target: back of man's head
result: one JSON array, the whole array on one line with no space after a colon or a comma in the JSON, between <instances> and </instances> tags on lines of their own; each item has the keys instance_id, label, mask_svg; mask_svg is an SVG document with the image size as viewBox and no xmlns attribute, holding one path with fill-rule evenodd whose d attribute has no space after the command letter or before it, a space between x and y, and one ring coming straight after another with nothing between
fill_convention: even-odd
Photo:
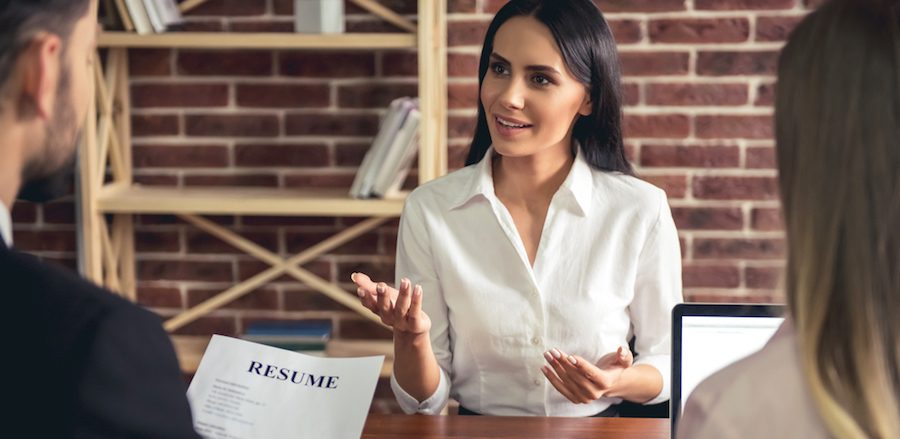
<instances>
[{"instance_id":1,"label":"back of man's head","mask_svg":"<svg viewBox=\"0 0 900 439\"><path fill-rule=\"evenodd\" d=\"M0 0L0 89L5 91L7 83L17 59L23 50L37 33L44 32L55 34L59 36L63 42L67 41L73 29L76 22L86 14L90 5L90 0Z\"/></svg>"}]
</instances>

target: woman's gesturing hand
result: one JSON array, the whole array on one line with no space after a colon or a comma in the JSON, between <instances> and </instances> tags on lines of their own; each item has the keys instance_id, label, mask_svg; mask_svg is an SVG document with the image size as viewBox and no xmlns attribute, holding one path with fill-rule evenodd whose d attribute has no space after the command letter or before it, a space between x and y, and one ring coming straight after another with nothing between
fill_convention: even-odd
<instances>
[{"instance_id":1,"label":"woman's gesturing hand","mask_svg":"<svg viewBox=\"0 0 900 439\"><path fill-rule=\"evenodd\" d=\"M408 279L402 278L399 291L382 282L376 283L363 273L352 273L351 278L357 286L357 293L362 304L380 317L383 323L393 328L395 332L401 335L418 335L427 334L431 327L430 317L422 310L422 298L423 292L420 284L413 287Z\"/></svg>"},{"instance_id":2,"label":"woman's gesturing hand","mask_svg":"<svg viewBox=\"0 0 900 439\"><path fill-rule=\"evenodd\" d=\"M632 366L633 362L633 355L628 348L621 347L615 352L604 355L595 365L578 356L565 354L557 349L553 349L544 353L549 366L543 366L542 371L551 384L563 395L572 402L578 404L588 403L607 395L616 385L623 371Z\"/></svg>"}]
</instances>

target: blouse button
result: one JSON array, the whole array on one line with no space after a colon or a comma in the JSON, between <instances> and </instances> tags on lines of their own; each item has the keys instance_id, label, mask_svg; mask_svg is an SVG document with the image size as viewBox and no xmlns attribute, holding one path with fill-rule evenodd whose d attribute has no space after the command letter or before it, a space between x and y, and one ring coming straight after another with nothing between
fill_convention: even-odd
<instances>
[{"instance_id":1,"label":"blouse button","mask_svg":"<svg viewBox=\"0 0 900 439\"><path fill-rule=\"evenodd\" d=\"M535 337L531 339L533 345L537 345L536 346L541 344L541 340L539 337Z\"/></svg>"},{"instance_id":2,"label":"blouse button","mask_svg":"<svg viewBox=\"0 0 900 439\"><path fill-rule=\"evenodd\" d=\"M536 385L534 386L540 386L542 382L543 381L539 378L537 378L532 382Z\"/></svg>"}]
</instances>

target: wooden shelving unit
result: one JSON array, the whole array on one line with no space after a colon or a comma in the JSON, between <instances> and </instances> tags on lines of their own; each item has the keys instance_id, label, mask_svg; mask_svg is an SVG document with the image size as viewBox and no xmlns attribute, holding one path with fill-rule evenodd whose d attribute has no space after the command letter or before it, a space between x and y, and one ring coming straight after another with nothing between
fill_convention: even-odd
<instances>
[{"instance_id":1,"label":"wooden shelving unit","mask_svg":"<svg viewBox=\"0 0 900 439\"><path fill-rule=\"evenodd\" d=\"M108 31L101 35L97 45L108 50L106 64L95 69L96 92L89 111L90 122L85 129L80 149L78 195L81 269L84 276L131 299L136 299L133 214L173 214L271 265L269 269L165 321L166 330L172 331L286 274L368 318L377 321L354 297L335 285L302 268L304 264L398 216L402 210L403 198L379 200L353 200L344 191L238 188L168 188L144 187L134 184L131 154L131 142L128 50L138 48L163 48L220 50L243 49L274 50L362 50L416 48L419 54L419 94L421 115L418 183L423 183L445 174L447 167L447 85L445 0L418 0L418 22L414 24L370 0L352 0L410 33L376 34L306 35L282 33L172 33L148 35ZM290 258L285 259L205 219L202 215L329 216L369 217ZM192 348L181 347L179 356L190 356ZM180 346L195 346L199 344L175 342ZM109 172L113 181L104 181Z\"/></svg>"}]
</instances>

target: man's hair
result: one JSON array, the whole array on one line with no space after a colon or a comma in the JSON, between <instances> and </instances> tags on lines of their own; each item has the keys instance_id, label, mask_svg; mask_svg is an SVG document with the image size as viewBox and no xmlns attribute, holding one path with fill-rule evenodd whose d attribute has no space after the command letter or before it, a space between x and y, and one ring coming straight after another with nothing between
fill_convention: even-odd
<instances>
[{"instance_id":1,"label":"man's hair","mask_svg":"<svg viewBox=\"0 0 900 439\"><path fill-rule=\"evenodd\" d=\"M39 32L48 32L59 36L63 42L63 54L67 46L66 42L72 31L76 22L86 14L90 5L90 0L0 0L0 92L5 87L18 57L23 50Z\"/></svg>"}]
</instances>

